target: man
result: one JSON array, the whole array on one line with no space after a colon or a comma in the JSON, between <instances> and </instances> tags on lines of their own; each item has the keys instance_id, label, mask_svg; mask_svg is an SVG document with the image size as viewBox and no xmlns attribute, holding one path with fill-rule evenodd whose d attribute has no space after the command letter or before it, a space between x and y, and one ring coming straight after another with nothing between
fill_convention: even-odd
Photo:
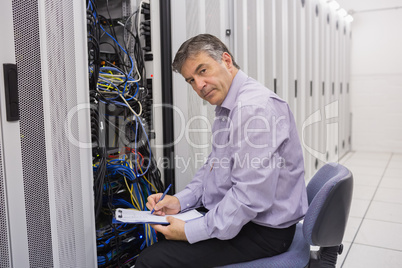
<instances>
[{"instance_id":1,"label":"man","mask_svg":"<svg viewBox=\"0 0 402 268\"><path fill-rule=\"evenodd\" d=\"M294 119L288 105L275 94L242 72L225 45L217 38L208 34L201 34L190 39L183 43L176 55L173 64L174 70L180 73L201 98L216 106L216 116L212 130L213 141L212 150L205 164L195 175L185 189L173 196L167 196L158 203L161 194L151 195L148 199L147 208L155 210L156 215L174 214L203 206L208 210L204 217L186 222L168 216L169 226L153 225L156 231L163 234L167 238L144 250L137 261L136 267L210 267L253 260L276 255L285 252L291 244L295 231L295 224L304 217L307 207L307 201L304 177L304 167L302 151Z\"/></svg>"}]
</instances>

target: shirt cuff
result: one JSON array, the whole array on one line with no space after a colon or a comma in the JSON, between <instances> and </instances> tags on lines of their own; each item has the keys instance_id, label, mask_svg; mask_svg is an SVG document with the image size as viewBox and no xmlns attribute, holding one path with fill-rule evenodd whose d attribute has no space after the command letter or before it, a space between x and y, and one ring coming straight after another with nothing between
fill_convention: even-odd
<instances>
[{"instance_id":1,"label":"shirt cuff","mask_svg":"<svg viewBox=\"0 0 402 268\"><path fill-rule=\"evenodd\" d=\"M196 200L194 195L191 190L187 189L185 189L174 195L179 200L181 208L181 212L183 212L192 208L196 204Z\"/></svg>"},{"instance_id":2,"label":"shirt cuff","mask_svg":"<svg viewBox=\"0 0 402 268\"><path fill-rule=\"evenodd\" d=\"M185 234L188 241L191 244L201 241L209 239L210 237L208 234L206 226L206 221L205 217L201 217L201 218L196 219L186 222L185 225L184 230L185 228Z\"/></svg>"}]
</instances>

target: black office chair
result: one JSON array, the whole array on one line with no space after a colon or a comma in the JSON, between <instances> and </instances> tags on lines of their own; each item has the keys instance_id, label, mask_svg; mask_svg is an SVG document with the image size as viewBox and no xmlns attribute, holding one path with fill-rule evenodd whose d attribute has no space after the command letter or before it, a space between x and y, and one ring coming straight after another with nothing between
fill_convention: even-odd
<instances>
[{"instance_id":1,"label":"black office chair","mask_svg":"<svg viewBox=\"0 0 402 268\"><path fill-rule=\"evenodd\" d=\"M239 268L262 267L266 268L270 267L274 268L335 267L338 254L341 254L343 249L342 241L344 234L350 209L353 189L353 177L351 172L345 167L340 164L334 163L323 165L313 177L307 186L307 191L309 207L305 216L303 223L298 223L293 241L288 251L277 256L225 266L227 268ZM321 247L318 251L310 251L310 245Z\"/></svg>"}]
</instances>

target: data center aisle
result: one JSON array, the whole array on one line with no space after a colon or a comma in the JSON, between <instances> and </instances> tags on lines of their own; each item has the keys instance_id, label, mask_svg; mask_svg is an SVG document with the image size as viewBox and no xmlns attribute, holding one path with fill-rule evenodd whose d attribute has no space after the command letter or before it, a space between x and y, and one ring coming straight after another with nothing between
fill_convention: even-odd
<instances>
[{"instance_id":1,"label":"data center aisle","mask_svg":"<svg viewBox=\"0 0 402 268\"><path fill-rule=\"evenodd\" d=\"M344 239L344 249L343 254L338 257L337 267L349 268L368 267L385 267L389 268L398 267L402 267L402 154L388 153L364 152L356 151L358 152L351 152L341 159L340 163L348 167L352 172L354 176L354 190L351 210Z\"/></svg>"}]
</instances>

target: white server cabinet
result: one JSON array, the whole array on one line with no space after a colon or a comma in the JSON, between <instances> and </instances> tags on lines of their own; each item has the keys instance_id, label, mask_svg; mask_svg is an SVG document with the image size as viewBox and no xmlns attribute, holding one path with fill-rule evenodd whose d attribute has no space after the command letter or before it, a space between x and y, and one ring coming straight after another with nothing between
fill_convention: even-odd
<instances>
[{"instance_id":1,"label":"white server cabinet","mask_svg":"<svg viewBox=\"0 0 402 268\"><path fill-rule=\"evenodd\" d=\"M264 8L263 6L264 17L263 15L264 33L264 59L265 57L264 68L265 76L264 81L264 85L268 87L271 91L275 90L276 85L275 81L276 73L276 45L275 41L276 37L276 29L275 24L276 26L275 6L276 0L264 0L263 2Z\"/></svg>"},{"instance_id":2,"label":"white server cabinet","mask_svg":"<svg viewBox=\"0 0 402 268\"><path fill-rule=\"evenodd\" d=\"M288 83L288 103L294 115L296 121L296 115L298 107L298 99L300 92L298 87L301 83L298 81L297 70L297 48L299 45L296 32L297 30L297 18L296 14L297 10L297 1L287 1L287 5L288 11L287 10L288 26L288 70L287 75Z\"/></svg>"},{"instance_id":3,"label":"white server cabinet","mask_svg":"<svg viewBox=\"0 0 402 268\"><path fill-rule=\"evenodd\" d=\"M349 85L349 81L348 81L350 69L349 54L350 41L349 28L350 25L345 21L341 21L341 25L339 30L340 38L341 59L340 72L340 91L341 107L339 113L340 122L339 123L341 128L340 131L340 135L338 144L339 150L339 157L341 157L347 153L350 149L349 145L350 127L350 104Z\"/></svg>"},{"instance_id":4,"label":"white server cabinet","mask_svg":"<svg viewBox=\"0 0 402 268\"><path fill-rule=\"evenodd\" d=\"M326 23L324 28L324 32L325 54L324 53L325 61L325 68L324 66L325 71L324 94L324 101L325 107L331 103L332 85L332 78L331 67L333 63L332 52L333 48L333 44L331 39L332 25L331 21L332 19L332 11L327 4L325 7L325 19ZM328 154L329 146L329 138L330 134L326 126L324 128L326 135L325 134L326 139L324 151L323 150L324 156L323 161L328 161L329 153Z\"/></svg>"},{"instance_id":5,"label":"white server cabinet","mask_svg":"<svg viewBox=\"0 0 402 268\"><path fill-rule=\"evenodd\" d=\"M346 49L345 58L345 89L344 89L346 97L345 110L346 123L344 124L346 125L345 130L345 145L346 149L345 152L352 150L351 139L351 133L352 129L351 127L352 121L350 97L350 75L351 69L350 65L351 41L352 37L351 28L351 24L347 22L346 26L345 41L345 51Z\"/></svg>"},{"instance_id":6,"label":"white server cabinet","mask_svg":"<svg viewBox=\"0 0 402 268\"><path fill-rule=\"evenodd\" d=\"M266 86L273 91L278 90L278 73L277 58L282 57L283 53L287 53L283 47L280 53L277 48L278 36L278 32L282 32L282 29L278 29L277 25L283 25L278 23L279 16L276 10L278 2L273 0L257 0L243 1L239 0L234 2L234 18L233 33L234 37L233 44L233 54L242 70L250 76ZM284 37L287 36L285 31ZM285 12L281 7L281 11Z\"/></svg>"},{"instance_id":7,"label":"white server cabinet","mask_svg":"<svg viewBox=\"0 0 402 268\"><path fill-rule=\"evenodd\" d=\"M336 10L331 10L331 22L330 20L331 28L331 44L333 48L331 50L331 81L330 102L327 106L326 116L328 116L328 119L333 118L339 118L339 110L340 106L339 93L339 66L340 62L339 53L339 17ZM328 153L328 161L335 162L339 160L338 153L339 127L339 123L332 123L328 125L327 131L329 132L329 138L328 142L329 146Z\"/></svg>"},{"instance_id":8,"label":"white server cabinet","mask_svg":"<svg viewBox=\"0 0 402 268\"><path fill-rule=\"evenodd\" d=\"M307 92L306 61L307 56L306 53L307 48L306 39L306 1L297 1L296 21L297 51L297 75L298 97L297 103L298 108L295 112L296 124L297 122L299 136L301 140L303 147L303 153L305 158L309 152L305 149L306 141L306 137L304 133L309 126L305 124L306 120L308 116L307 111L307 100L309 97ZM307 166L306 160L304 165Z\"/></svg>"},{"instance_id":9,"label":"white server cabinet","mask_svg":"<svg viewBox=\"0 0 402 268\"><path fill-rule=\"evenodd\" d=\"M318 28L319 42L319 68L318 91L320 105L321 114L323 111L323 107L325 107L325 101L326 79L326 60L327 62L326 53L327 49L326 44L326 33L327 23L326 19L327 15L327 5L325 0L321 0L318 2L319 12L319 24ZM319 123L319 134L320 138L318 150L321 156L317 158L315 165L315 169L319 169L325 162L326 140L326 127L325 120L322 119Z\"/></svg>"},{"instance_id":10,"label":"white server cabinet","mask_svg":"<svg viewBox=\"0 0 402 268\"><path fill-rule=\"evenodd\" d=\"M327 43L328 48L328 52L327 56L328 60L327 68L328 68L327 84L328 86L326 92L326 106L330 105L330 103L334 103L335 100L333 96L335 90L334 75L335 53L334 34L335 22L334 24L335 19L335 15L333 10L330 7L328 10L328 27L327 31L328 45ZM332 134L327 127L326 132L327 141L326 152L325 151L326 156L325 160L329 162L331 155L332 157L331 150L333 146L332 141L333 132Z\"/></svg>"},{"instance_id":11,"label":"white server cabinet","mask_svg":"<svg viewBox=\"0 0 402 268\"><path fill-rule=\"evenodd\" d=\"M306 179L310 178L318 168L328 161L336 161L350 149L350 105L347 80L349 73L349 44L338 34L344 30L341 25L347 25L346 31L350 33L350 24L343 22L343 18L338 15L337 11L332 9L327 0L299 0L295 1L253 0L218 1L172 0L172 56L184 40L199 33L212 33L219 37L229 46L242 70L268 87L289 103L294 114L302 143L305 160ZM180 76L175 74L173 78L173 93L175 100L175 136L177 143L174 151L179 158L194 160L186 170L182 166L178 166L176 177L178 191L185 186L197 169L195 162L202 163L197 155L207 155L209 147L192 149L188 141L195 141L202 145L209 141L208 128L213 121L213 108L200 100L191 91ZM191 133L185 136L186 130L193 128L204 129L205 133L201 135ZM198 124L193 119L200 115L207 117L210 123L200 120ZM187 121L195 125L186 125ZM338 20L338 26L339 30L335 29Z\"/></svg>"},{"instance_id":12,"label":"white server cabinet","mask_svg":"<svg viewBox=\"0 0 402 268\"><path fill-rule=\"evenodd\" d=\"M277 28L279 16L276 10L278 2L274 0L254 0L246 1L238 0L234 2L233 48L233 54L242 70L251 77L257 80L273 91L278 90L278 69L277 60L287 50L283 47L280 53L277 48L278 37L278 31L283 31Z\"/></svg>"},{"instance_id":13,"label":"white server cabinet","mask_svg":"<svg viewBox=\"0 0 402 268\"><path fill-rule=\"evenodd\" d=\"M289 44L288 21L288 1L276 1L275 5L276 31L276 38L272 41L275 42L276 54L276 87L275 91L280 97L286 101L288 101L289 90L288 79L289 62L288 61L289 53L288 48Z\"/></svg>"},{"instance_id":14,"label":"white server cabinet","mask_svg":"<svg viewBox=\"0 0 402 268\"><path fill-rule=\"evenodd\" d=\"M337 145L335 149L335 153L339 153L338 154L340 158L344 153L344 148L342 143L345 137L345 127L346 123L344 119L346 114L345 113L345 105L346 103L344 91L344 85L345 77L344 73L345 63L345 53L344 36L345 22L340 19L338 28L339 56L339 62L338 71L339 69L338 78L338 88L339 110L339 135Z\"/></svg>"},{"instance_id":15,"label":"white server cabinet","mask_svg":"<svg viewBox=\"0 0 402 268\"><path fill-rule=\"evenodd\" d=\"M173 108L174 128L174 148L175 154L174 159L176 192L182 190L191 180L197 169L203 165L209 153L211 146L211 131L214 118L214 107L201 99L185 81L183 77L179 74L174 73L172 78L173 96ZM181 44L188 39L198 34L205 33L213 34L219 38L233 51L233 27L229 26L234 24L232 20L233 10L233 1L225 0L171 0L172 61ZM237 62L239 62L239 58L234 55Z\"/></svg>"},{"instance_id":16,"label":"white server cabinet","mask_svg":"<svg viewBox=\"0 0 402 268\"><path fill-rule=\"evenodd\" d=\"M320 61L321 55L319 43L320 39L319 25L320 23L319 17L321 12L319 1L313 0L315 1L311 1L312 15L312 55L312 82L310 94L312 99L312 113L321 112L321 100L319 92L320 78ZM323 140L320 121L313 125L312 141L313 149L317 152L312 159L311 168L311 173L310 177L317 171L318 165L318 155L321 151L321 144Z\"/></svg>"},{"instance_id":17,"label":"white server cabinet","mask_svg":"<svg viewBox=\"0 0 402 268\"><path fill-rule=\"evenodd\" d=\"M303 147L305 152L304 156L305 160L305 177L310 178L313 173L312 165L313 166L315 157L314 156L315 151L313 139L313 132L315 117L314 119L315 114L313 110L313 100L312 96L313 88L313 51L312 46L313 36L312 38L313 32L314 6L312 1L306 1L305 5L306 13L305 20L306 18L306 36L305 40L306 44L306 51L304 52L306 55L306 59L304 64L306 80L305 81L305 95L306 97L304 101L305 105L305 111L306 117L304 120L304 128L302 135Z\"/></svg>"},{"instance_id":18,"label":"white server cabinet","mask_svg":"<svg viewBox=\"0 0 402 268\"><path fill-rule=\"evenodd\" d=\"M2 227L2 234L0 238L0 267L96 267L95 229L93 201L89 105L87 57L86 42L86 16L85 1L77 0L34 0L20 1L4 1L0 11L3 30L2 52L0 66L0 105L1 111L0 138L1 153L0 166L0 223ZM14 81L12 88L13 93L18 88L18 115L15 121L8 121L7 114L6 87L4 83L6 79ZM17 72L17 80L14 73L3 74L4 64L16 64Z\"/></svg>"},{"instance_id":19,"label":"white server cabinet","mask_svg":"<svg viewBox=\"0 0 402 268\"><path fill-rule=\"evenodd\" d=\"M265 43L264 32L264 26L263 1L259 0L250 0L248 1L235 1L234 12L238 18L235 20L234 29L234 35L236 46L235 44L233 53L234 57L239 59L239 63L242 70L255 79L261 81L263 84L265 77L265 68L264 57L265 53L264 48Z\"/></svg>"},{"instance_id":20,"label":"white server cabinet","mask_svg":"<svg viewBox=\"0 0 402 268\"><path fill-rule=\"evenodd\" d=\"M19 224L16 230L11 230L10 227L9 203L14 201L8 198L6 181L7 177L6 171L11 172L13 168L12 163L17 160L21 163L20 152L20 148L14 148L13 143L20 138L14 135L15 131L18 131L19 125L15 123L7 123L7 110L4 104L5 102L5 79L3 63L15 63L13 38L12 11L12 7L11 2L8 2L3 4L1 17L0 18L3 28L2 32L4 40L1 45L3 51L0 55L0 139L0 225L1 229L0 240L0 267L12 267L11 244L10 236L12 231L17 234L18 227L22 228L24 225ZM19 209L23 210L24 208L23 204L19 203L17 205ZM17 178L15 179L21 182L21 170ZM22 197L23 199L23 194L20 192L17 200ZM5 129L10 130L3 134ZM4 161L7 154L8 160ZM26 233L25 229L21 231ZM6 143L4 142L6 138Z\"/></svg>"}]
</instances>

